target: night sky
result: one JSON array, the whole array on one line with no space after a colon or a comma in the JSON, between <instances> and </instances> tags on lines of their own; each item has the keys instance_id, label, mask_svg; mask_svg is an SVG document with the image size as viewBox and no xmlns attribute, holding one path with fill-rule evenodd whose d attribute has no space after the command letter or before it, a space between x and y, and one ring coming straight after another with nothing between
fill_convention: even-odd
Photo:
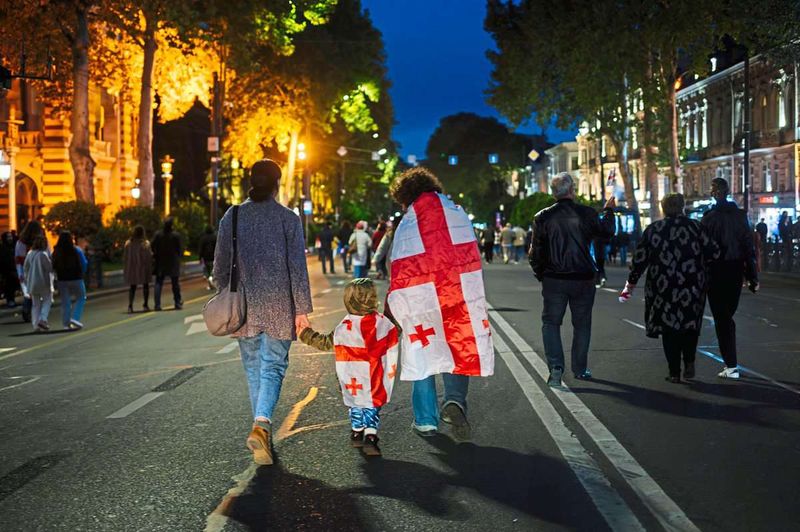
<instances>
[{"instance_id":1,"label":"night sky","mask_svg":"<svg viewBox=\"0 0 800 532\"><path fill-rule=\"evenodd\" d=\"M485 0L363 0L363 6L368 9L375 25L383 34L388 56L389 75L393 86L391 90L396 122L392 137L400 143L403 156L414 154L423 159L428 138L443 117L459 112L472 112L480 115L500 117L498 112L486 103L484 93L490 79L491 65L485 54L486 50L493 47L493 39L483 28ZM575 133L566 133L549 128L546 132L551 142L574 140ZM540 127L534 126L521 130L530 133L540 133Z\"/></svg>"}]
</instances>

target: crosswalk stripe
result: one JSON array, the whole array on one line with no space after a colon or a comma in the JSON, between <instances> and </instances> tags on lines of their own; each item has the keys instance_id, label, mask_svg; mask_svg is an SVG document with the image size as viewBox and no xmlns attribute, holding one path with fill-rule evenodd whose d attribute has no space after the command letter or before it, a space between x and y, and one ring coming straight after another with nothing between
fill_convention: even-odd
<instances>
[{"instance_id":1,"label":"crosswalk stripe","mask_svg":"<svg viewBox=\"0 0 800 532\"><path fill-rule=\"evenodd\" d=\"M561 390L553 388L554 395L592 439L611 464L637 496L659 522L665 530L676 531L699 532L699 529L607 428L577 396L565 386ZM549 373L546 363L501 315L490 307L490 315L498 326L531 365L542 380L546 381Z\"/></svg>"},{"instance_id":2,"label":"crosswalk stripe","mask_svg":"<svg viewBox=\"0 0 800 532\"><path fill-rule=\"evenodd\" d=\"M238 341L233 341L215 353L217 354L226 354L231 352L237 349L238 347Z\"/></svg>"},{"instance_id":3,"label":"crosswalk stripe","mask_svg":"<svg viewBox=\"0 0 800 532\"><path fill-rule=\"evenodd\" d=\"M107 417L107 419L118 419L127 417L129 415L165 393L166 392L148 392L136 400L130 403Z\"/></svg>"},{"instance_id":4,"label":"crosswalk stripe","mask_svg":"<svg viewBox=\"0 0 800 532\"><path fill-rule=\"evenodd\" d=\"M186 333L186 336L193 335L198 333L205 332L208 330L205 322L195 322L190 325L190 327Z\"/></svg>"},{"instance_id":5,"label":"crosswalk stripe","mask_svg":"<svg viewBox=\"0 0 800 532\"><path fill-rule=\"evenodd\" d=\"M188 316L184 318L184 323L185 325L191 323L204 320L203 319L203 315L202 314L198 314L194 315Z\"/></svg>"}]
</instances>

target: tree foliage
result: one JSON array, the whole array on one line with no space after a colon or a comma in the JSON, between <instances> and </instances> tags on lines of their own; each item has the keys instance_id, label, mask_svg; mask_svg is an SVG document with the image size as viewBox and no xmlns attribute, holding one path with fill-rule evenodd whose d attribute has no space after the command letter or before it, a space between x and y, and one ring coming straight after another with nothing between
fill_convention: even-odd
<instances>
[{"instance_id":1,"label":"tree foliage","mask_svg":"<svg viewBox=\"0 0 800 532\"><path fill-rule=\"evenodd\" d=\"M93 203L77 200L57 203L48 212L44 219L44 224L48 231L55 235L66 229L78 238L90 237L98 232L102 226L102 213L99 207Z\"/></svg>"}]
</instances>

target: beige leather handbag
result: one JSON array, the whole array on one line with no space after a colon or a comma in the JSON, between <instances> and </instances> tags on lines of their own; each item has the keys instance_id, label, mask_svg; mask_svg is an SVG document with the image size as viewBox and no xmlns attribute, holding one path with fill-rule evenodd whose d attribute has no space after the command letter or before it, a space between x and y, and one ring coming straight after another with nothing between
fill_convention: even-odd
<instances>
[{"instance_id":1,"label":"beige leather handbag","mask_svg":"<svg viewBox=\"0 0 800 532\"><path fill-rule=\"evenodd\" d=\"M244 285L239 282L238 257L238 240L237 236L238 224L238 204L232 208L232 252L230 276L230 283L215 295L205 304L202 314L208 330L213 336L227 336L235 333L245 325L246 321L247 306Z\"/></svg>"}]
</instances>

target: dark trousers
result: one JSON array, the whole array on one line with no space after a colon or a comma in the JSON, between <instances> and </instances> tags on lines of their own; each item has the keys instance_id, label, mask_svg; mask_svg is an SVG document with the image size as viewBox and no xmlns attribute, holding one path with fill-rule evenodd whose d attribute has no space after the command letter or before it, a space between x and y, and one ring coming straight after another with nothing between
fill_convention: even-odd
<instances>
[{"instance_id":1,"label":"dark trousers","mask_svg":"<svg viewBox=\"0 0 800 532\"><path fill-rule=\"evenodd\" d=\"M665 355L668 363L670 376L679 376L681 368L681 360L686 364L694 364L699 335L697 331L680 331L666 330L662 332L662 342Z\"/></svg>"},{"instance_id":2,"label":"dark trousers","mask_svg":"<svg viewBox=\"0 0 800 532\"><path fill-rule=\"evenodd\" d=\"M606 248L605 244L595 241L593 244L594 247L595 259L598 269L597 280L604 279L606 278L605 266L606 252Z\"/></svg>"},{"instance_id":3,"label":"dark trousers","mask_svg":"<svg viewBox=\"0 0 800 532\"><path fill-rule=\"evenodd\" d=\"M320 258L322 265L323 274L327 274L327 265L330 264L330 271L332 274L335 273L333 253L331 249L320 248L319 253Z\"/></svg>"},{"instance_id":4,"label":"dark trousers","mask_svg":"<svg viewBox=\"0 0 800 532\"><path fill-rule=\"evenodd\" d=\"M493 261L494 249L494 245L492 244L484 244L484 254L485 258L488 263L492 263Z\"/></svg>"},{"instance_id":5,"label":"dark trousers","mask_svg":"<svg viewBox=\"0 0 800 532\"><path fill-rule=\"evenodd\" d=\"M742 290L743 276L743 264L736 262L723 262L712 265L710 272L710 277L708 297L710 308L714 319L719 348L726 367L737 367L736 335L736 325L733 317L737 310Z\"/></svg>"},{"instance_id":6,"label":"dark trousers","mask_svg":"<svg viewBox=\"0 0 800 532\"><path fill-rule=\"evenodd\" d=\"M169 276L170 278L174 302L176 306L182 304L180 285L178 276ZM154 298L156 307L161 308L161 292L163 287L164 281L167 276L163 275L157 275L156 277Z\"/></svg>"},{"instance_id":7,"label":"dark trousers","mask_svg":"<svg viewBox=\"0 0 800 532\"><path fill-rule=\"evenodd\" d=\"M549 368L559 367L563 369L565 365L563 348L560 333L562 321L569 304L573 329L573 337L571 353L572 371L576 375L587 369L588 356L591 334L592 311L596 291L593 280L564 280L545 277L542 284L543 303L542 326L543 341Z\"/></svg>"},{"instance_id":8,"label":"dark trousers","mask_svg":"<svg viewBox=\"0 0 800 532\"><path fill-rule=\"evenodd\" d=\"M142 291L143 291L144 306L147 307L149 300L149 283L144 283ZM129 307L133 306L137 285L130 285L129 290Z\"/></svg>"}]
</instances>

